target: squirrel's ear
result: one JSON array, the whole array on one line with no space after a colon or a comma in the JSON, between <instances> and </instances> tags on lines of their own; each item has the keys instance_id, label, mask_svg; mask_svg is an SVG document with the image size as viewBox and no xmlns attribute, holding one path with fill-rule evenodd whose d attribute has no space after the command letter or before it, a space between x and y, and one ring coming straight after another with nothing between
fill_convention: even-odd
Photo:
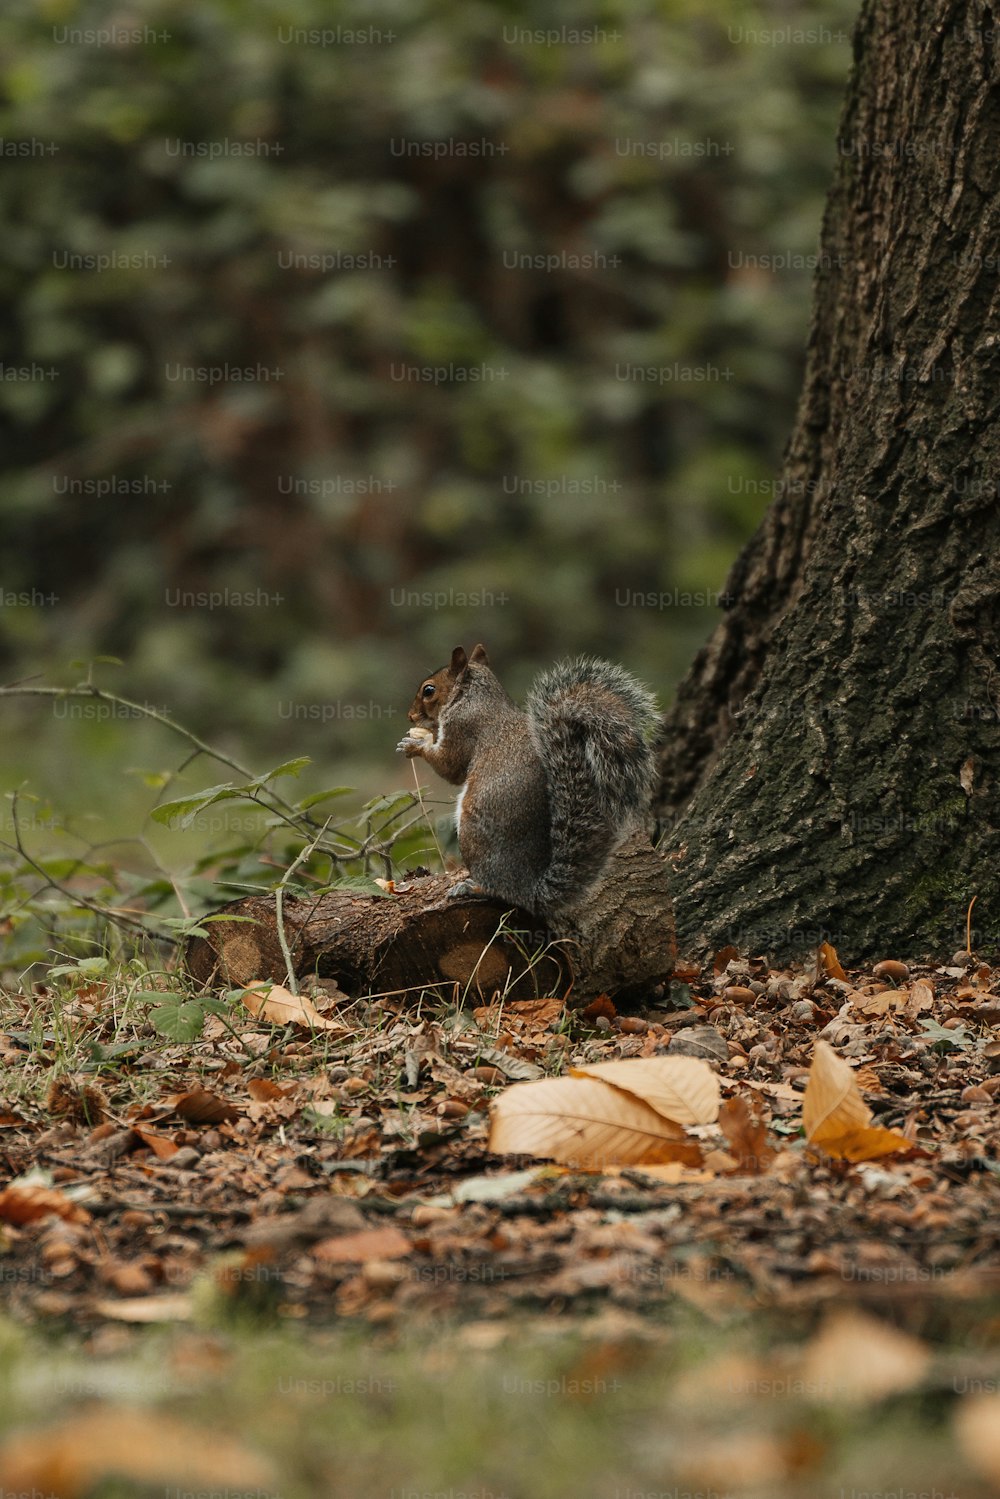
<instances>
[{"instance_id":1,"label":"squirrel's ear","mask_svg":"<svg viewBox=\"0 0 1000 1499\"><path fill-rule=\"evenodd\" d=\"M484 665L489 665L489 659L485 648L481 643L476 645L470 658L472 662Z\"/></svg>"},{"instance_id":2,"label":"squirrel's ear","mask_svg":"<svg viewBox=\"0 0 1000 1499\"><path fill-rule=\"evenodd\" d=\"M462 646L458 646L453 649L450 668L453 675L457 675L466 669L468 662L465 650Z\"/></svg>"}]
</instances>

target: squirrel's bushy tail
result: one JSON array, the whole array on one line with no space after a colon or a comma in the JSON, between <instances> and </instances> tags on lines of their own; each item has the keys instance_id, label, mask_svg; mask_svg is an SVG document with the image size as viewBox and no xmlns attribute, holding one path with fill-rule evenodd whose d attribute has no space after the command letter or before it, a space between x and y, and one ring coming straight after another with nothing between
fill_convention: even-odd
<instances>
[{"instance_id":1,"label":"squirrel's bushy tail","mask_svg":"<svg viewBox=\"0 0 1000 1499\"><path fill-rule=\"evenodd\" d=\"M559 664L539 677L528 699L527 710L533 741L544 767L550 804L552 858L538 886L536 904L541 912L573 906L600 875L614 846L645 817L652 796L655 763L650 742L658 720L654 697L621 666L582 658Z\"/></svg>"}]
</instances>

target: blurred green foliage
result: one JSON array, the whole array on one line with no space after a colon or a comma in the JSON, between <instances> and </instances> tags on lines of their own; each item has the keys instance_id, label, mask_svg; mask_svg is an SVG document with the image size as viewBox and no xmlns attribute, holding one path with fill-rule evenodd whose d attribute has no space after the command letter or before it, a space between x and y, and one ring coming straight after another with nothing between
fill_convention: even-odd
<instances>
[{"instance_id":1,"label":"blurred green foliage","mask_svg":"<svg viewBox=\"0 0 1000 1499\"><path fill-rule=\"evenodd\" d=\"M261 765L282 754L312 754L320 779L355 780L371 791L410 780L392 752L415 681L458 641L486 640L512 692L560 652L587 650L623 659L666 693L709 630L729 563L762 514L793 415L807 331L811 275L857 1L697 4L690 0L608 0L587 10L559 1L126 0L118 7L64 0L5 0L2 84L0 415L6 429L2 504L5 680L39 671L51 682L76 681L73 659L105 651L123 659L101 677ZM4 703L4 773L125 826L142 803L141 770L177 761L176 751L146 723L69 721L21 700ZM255 379L203 378L225 366L251 369Z\"/></svg>"}]
</instances>

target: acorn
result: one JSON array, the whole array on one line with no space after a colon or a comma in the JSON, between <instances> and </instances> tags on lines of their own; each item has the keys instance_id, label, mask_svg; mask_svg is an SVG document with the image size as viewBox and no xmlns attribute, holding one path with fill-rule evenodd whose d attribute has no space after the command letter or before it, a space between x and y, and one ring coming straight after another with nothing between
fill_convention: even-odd
<instances>
[{"instance_id":1,"label":"acorn","mask_svg":"<svg viewBox=\"0 0 1000 1499\"><path fill-rule=\"evenodd\" d=\"M907 963L897 960L887 959L876 964L873 969L873 974L876 978L889 980L895 983L905 982L909 976L909 969Z\"/></svg>"}]
</instances>

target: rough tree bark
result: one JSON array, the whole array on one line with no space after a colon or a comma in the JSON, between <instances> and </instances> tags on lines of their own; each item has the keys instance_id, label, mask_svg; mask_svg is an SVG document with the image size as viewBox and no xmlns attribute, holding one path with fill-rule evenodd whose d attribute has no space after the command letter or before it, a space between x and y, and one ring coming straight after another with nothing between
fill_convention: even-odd
<instances>
[{"instance_id":1,"label":"rough tree bark","mask_svg":"<svg viewBox=\"0 0 1000 1499\"><path fill-rule=\"evenodd\" d=\"M1000 861L997 856L1000 676L1000 15L980 0L865 0L855 36L855 62L840 130L837 170L824 221L805 383L775 502L727 581L730 608L683 682L665 725L659 805L677 868L677 921L682 950L731 942L757 950L795 952L827 937L850 959L898 951L941 955L965 944L965 909L976 895L974 946L985 952L1000 940Z\"/></svg>"}]
</instances>

